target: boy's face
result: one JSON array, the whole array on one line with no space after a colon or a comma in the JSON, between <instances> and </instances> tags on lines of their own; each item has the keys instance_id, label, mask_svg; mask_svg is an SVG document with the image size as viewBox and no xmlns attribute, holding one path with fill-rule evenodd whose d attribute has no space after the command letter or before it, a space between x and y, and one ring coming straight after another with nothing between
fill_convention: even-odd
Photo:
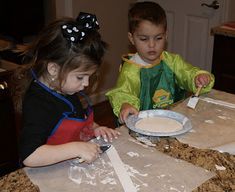
<instances>
[{"instance_id":1,"label":"boy's face","mask_svg":"<svg viewBox=\"0 0 235 192\"><path fill-rule=\"evenodd\" d=\"M159 59L161 54L163 51L165 47L167 35L165 30L163 26L161 25L156 25L150 21L144 20L139 25L134 32L135 33L128 33L128 37L130 41L135 47L138 53L143 60L148 63L152 64L155 60Z\"/></svg>"}]
</instances>

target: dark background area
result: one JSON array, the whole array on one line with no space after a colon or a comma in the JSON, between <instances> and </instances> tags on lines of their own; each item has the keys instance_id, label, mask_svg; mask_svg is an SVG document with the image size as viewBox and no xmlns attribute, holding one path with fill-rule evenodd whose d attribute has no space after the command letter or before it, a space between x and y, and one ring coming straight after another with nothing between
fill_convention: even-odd
<instances>
[{"instance_id":1,"label":"dark background area","mask_svg":"<svg viewBox=\"0 0 235 192\"><path fill-rule=\"evenodd\" d=\"M42 29L45 24L44 4L44 0L0 0L0 38L12 42L13 46L15 44L19 44L26 43L32 39ZM9 60L16 63L21 64L21 59L22 59L19 55L15 53L10 50L5 50L0 52L1 59Z\"/></svg>"},{"instance_id":2,"label":"dark background area","mask_svg":"<svg viewBox=\"0 0 235 192\"><path fill-rule=\"evenodd\" d=\"M44 25L45 21L44 14L44 9L43 0L1 0L0 3L0 33L2 37L8 38L19 43L22 43L25 37L29 36L36 35Z\"/></svg>"}]
</instances>

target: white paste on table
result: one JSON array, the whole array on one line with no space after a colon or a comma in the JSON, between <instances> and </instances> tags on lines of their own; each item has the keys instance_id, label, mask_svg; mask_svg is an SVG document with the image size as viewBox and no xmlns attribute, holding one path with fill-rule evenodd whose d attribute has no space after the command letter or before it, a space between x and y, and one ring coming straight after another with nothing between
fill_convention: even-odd
<instances>
[{"instance_id":1,"label":"white paste on table","mask_svg":"<svg viewBox=\"0 0 235 192\"><path fill-rule=\"evenodd\" d=\"M205 123L214 124L214 121L212 120L205 120Z\"/></svg>"},{"instance_id":2,"label":"white paste on table","mask_svg":"<svg viewBox=\"0 0 235 192\"><path fill-rule=\"evenodd\" d=\"M137 190L134 185L124 166L124 165L118 153L114 147L113 145L107 152L106 152L110 160L117 175L122 185L125 192L137 192Z\"/></svg>"},{"instance_id":3,"label":"white paste on table","mask_svg":"<svg viewBox=\"0 0 235 192\"><path fill-rule=\"evenodd\" d=\"M218 100L206 97L199 98L202 100L210 103L212 103L218 105L219 105L231 108L235 108L235 104L227 102L221 101L223 100Z\"/></svg>"},{"instance_id":4,"label":"white paste on table","mask_svg":"<svg viewBox=\"0 0 235 192\"><path fill-rule=\"evenodd\" d=\"M135 152L128 152L127 155L129 155L131 157L139 157L139 154Z\"/></svg>"},{"instance_id":5,"label":"white paste on table","mask_svg":"<svg viewBox=\"0 0 235 192\"><path fill-rule=\"evenodd\" d=\"M225 120L232 119L230 117L222 116L217 116L221 119Z\"/></svg>"},{"instance_id":6,"label":"white paste on table","mask_svg":"<svg viewBox=\"0 0 235 192\"><path fill-rule=\"evenodd\" d=\"M150 117L144 118L140 120L135 124L135 128L140 129L145 131L154 132L163 132L165 133L178 131L182 129L183 129L183 125L179 122L176 120L170 118L162 117L154 116L156 117Z\"/></svg>"}]
</instances>

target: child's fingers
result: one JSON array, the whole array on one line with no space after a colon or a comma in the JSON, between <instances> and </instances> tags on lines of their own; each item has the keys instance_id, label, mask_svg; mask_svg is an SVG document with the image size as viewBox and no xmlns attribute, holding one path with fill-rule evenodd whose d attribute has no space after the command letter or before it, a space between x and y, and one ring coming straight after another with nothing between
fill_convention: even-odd
<instances>
[{"instance_id":1,"label":"child's fingers","mask_svg":"<svg viewBox=\"0 0 235 192\"><path fill-rule=\"evenodd\" d=\"M120 115L118 120L120 124L123 124L124 123L122 115Z\"/></svg>"},{"instance_id":2,"label":"child's fingers","mask_svg":"<svg viewBox=\"0 0 235 192\"><path fill-rule=\"evenodd\" d=\"M105 142L112 142L114 138L117 139L120 134L121 133L113 129L105 127L99 127L98 129L97 127L96 136L97 137L99 137L97 138L101 137L103 138Z\"/></svg>"},{"instance_id":3,"label":"child's fingers","mask_svg":"<svg viewBox=\"0 0 235 192\"><path fill-rule=\"evenodd\" d=\"M197 87L203 87L207 86L210 82L210 76L208 75L198 75L195 81Z\"/></svg>"},{"instance_id":4,"label":"child's fingers","mask_svg":"<svg viewBox=\"0 0 235 192\"><path fill-rule=\"evenodd\" d=\"M87 148L81 156L81 157L86 163L90 163L94 161L94 160L98 158L99 154L102 152L99 146L100 145L98 145L94 143L85 143L87 144Z\"/></svg>"},{"instance_id":5,"label":"child's fingers","mask_svg":"<svg viewBox=\"0 0 235 192\"><path fill-rule=\"evenodd\" d=\"M120 132L116 130L112 130L113 137L116 139L122 134Z\"/></svg>"},{"instance_id":6,"label":"child's fingers","mask_svg":"<svg viewBox=\"0 0 235 192\"><path fill-rule=\"evenodd\" d=\"M123 110L120 114L119 121L120 119L120 123L123 123L121 124L125 123L125 121L128 115L129 115L129 111L127 110Z\"/></svg>"},{"instance_id":7,"label":"child's fingers","mask_svg":"<svg viewBox=\"0 0 235 192\"><path fill-rule=\"evenodd\" d=\"M136 109L132 107L132 108L127 109L129 110L123 110L120 115L120 119L121 123L125 123L125 122L127 119L129 115L138 115L138 110L136 110Z\"/></svg>"},{"instance_id":8,"label":"child's fingers","mask_svg":"<svg viewBox=\"0 0 235 192\"><path fill-rule=\"evenodd\" d=\"M114 140L112 139L117 139L119 136L120 134L121 133L115 130L111 129L107 132L106 133L106 134L108 141L112 142Z\"/></svg>"},{"instance_id":9,"label":"child's fingers","mask_svg":"<svg viewBox=\"0 0 235 192\"><path fill-rule=\"evenodd\" d=\"M196 87L204 87L203 83L200 83L202 82L198 80L197 82L196 80Z\"/></svg>"},{"instance_id":10,"label":"child's fingers","mask_svg":"<svg viewBox=\"0 0 235 192\"><path fill-rule=\"evenodd\" d=\"M107 136L110 141L114 140L113 139L113 138L117 139L120 134L121 133L113 129L109 129L106 133Z\"/></svg>"},{"instance_id":11,"label":"child's fingers","mask_svg":"<svg viewBox=\"0 0 235 192\"><path fill-rule=\"evenodd\" d=\"M98 127L100 128L96 128L95 133L96 138L99 139L101 138L99 137L102 137L106 143L107 141L108 143L108 140L104 127Z\"/></svg>"},{"instance_id":12,"label":"child's fingers","mask_svg":"<svg viewBox=\"0 0 235 192\"><path fill-rule=\"evenodd\" d=\"M109 131L105 132L105 130L102 135L103 138L105 142L112 142L114 137L111 132L107 132Z\"/></svg>"}]
</instances>

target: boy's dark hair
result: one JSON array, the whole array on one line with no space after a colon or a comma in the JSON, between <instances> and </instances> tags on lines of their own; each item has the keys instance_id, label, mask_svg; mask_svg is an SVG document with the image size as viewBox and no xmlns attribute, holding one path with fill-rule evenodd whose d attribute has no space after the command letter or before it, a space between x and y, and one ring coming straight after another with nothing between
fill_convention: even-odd
<instances>
[{"instance_id":1,"label":"boy's dark hair","mask_svg":"<svg viewBox=\"0 0 235 192\"><path fill-rule=\"evenodd\" d=\"M132 33L135 31L141 21L146 20L151 22L157 25L162 25L166 30L167 28L167 22L165 10L158 4L154 2L149 1L146 1L142 2L138 2L131 6L128 13L129 28L129 32Z\"/></svg>"}]
</instances>

